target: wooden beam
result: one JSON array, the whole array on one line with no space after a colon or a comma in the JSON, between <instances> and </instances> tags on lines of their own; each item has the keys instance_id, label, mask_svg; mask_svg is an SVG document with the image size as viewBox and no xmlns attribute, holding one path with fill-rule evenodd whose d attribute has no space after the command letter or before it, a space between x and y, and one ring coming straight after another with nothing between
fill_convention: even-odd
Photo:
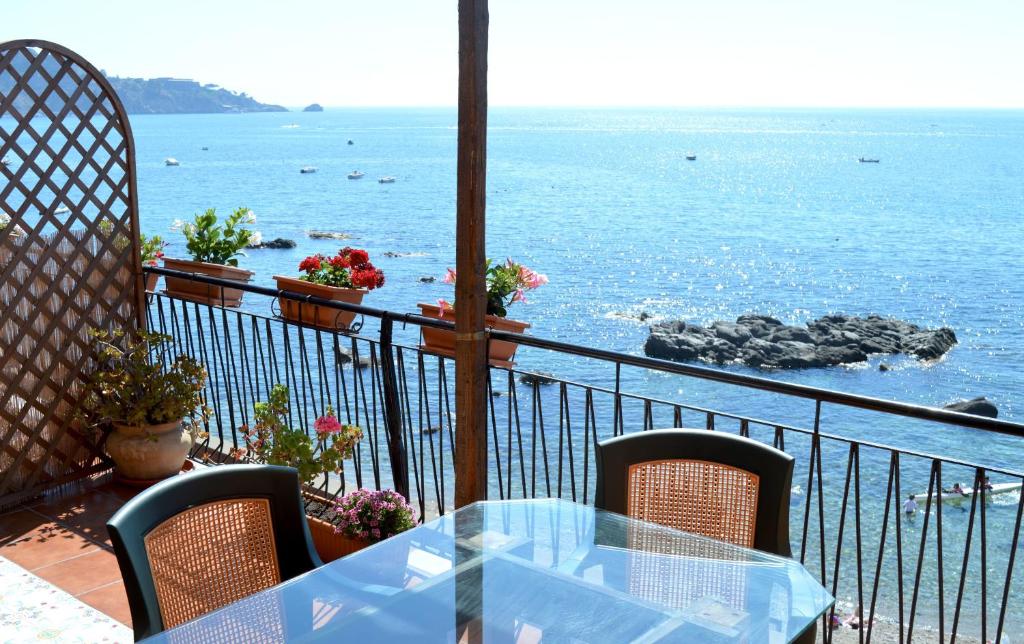
<instances>
[{"instance_id":1,"label":"wooden beam","mask_svg":"<svg viewBox=\"0 0 1024 644\"><path fill-rule=\"evenodd\" d=\"M484 325L486 309L485 264L486 260L485 233L488 10L487 0L459 0L459 68L458 125L456 269L456 411L455 506L460 507L487 497L487 379L488 375L487 338Z\"/></svg>"}]
</instances>

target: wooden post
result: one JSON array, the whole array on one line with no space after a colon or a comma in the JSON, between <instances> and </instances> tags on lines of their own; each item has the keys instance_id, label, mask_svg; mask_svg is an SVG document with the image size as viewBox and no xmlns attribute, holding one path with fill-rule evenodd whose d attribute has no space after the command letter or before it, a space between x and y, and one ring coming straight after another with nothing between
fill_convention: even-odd
<instances>
[{"instance_id":1,"label":"wooden post","mask_svg":"<svg viewBox=\"0 0 1024 644\"><path fill-rule=\"evenodd\" d=\"M488 9L487 0L459 0L459 67L456 264L456 421L455 504L457 508L485 498L487 489L487 410L486 387L488 373L487 340L484 324L486 308L485 265L486 260L485 231Z\"/></svg>"}]
</instances>

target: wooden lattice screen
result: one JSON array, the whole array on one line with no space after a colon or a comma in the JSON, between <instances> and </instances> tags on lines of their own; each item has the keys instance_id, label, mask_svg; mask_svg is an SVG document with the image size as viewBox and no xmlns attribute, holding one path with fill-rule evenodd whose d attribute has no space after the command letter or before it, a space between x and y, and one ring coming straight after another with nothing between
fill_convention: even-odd
<instances>
[{"instance_id":1,"label":"wooden lattice screen","mask_svg":"<svg viewBox=\"0 0 1024 644\"><path fill-rule=\"evenodd\" d=\"M48 41L20 40L0 44L0 292L0 507L105 469L110 465L92 436L78 429L73 412L86 372L90 328L134 327L144 323L133 140L124 109L104 76L74 52Z\"/></svg>"}]
</instances>

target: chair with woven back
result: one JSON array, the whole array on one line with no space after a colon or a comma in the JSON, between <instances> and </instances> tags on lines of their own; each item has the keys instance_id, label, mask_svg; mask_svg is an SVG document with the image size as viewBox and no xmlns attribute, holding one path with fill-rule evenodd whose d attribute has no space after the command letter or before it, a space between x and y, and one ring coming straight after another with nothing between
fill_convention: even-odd
<instances>
[{"instance_id":1,"label":"chair with woven back","mask_svg":"<svg viewBox=\"0 0 1024 644\"><path fill-rule=\"evenodd\" d=\"M202 470L163 481L130 500L106 524L124 580L136 639L148 637L323 565L314 548L304 512L297 473L293 468L264 465L230 465Z\"/></svg>"},{"instance_id":2,"label":"chair with woven back","mask_svg":"<svg viewBox=\"0 0 1024 644\"><path fill-rule=\"evenodd\" d=\"M716 431L676 429L661 429L620 436L600 442L596 448L596 507L739 546L790 557L789 514L794 458L786 453L751 439ZM806 642L814 641L816 629L813 625L795 641ZM735 586L735 580L720 580L722 584Z\"/></svg>"}]
</instances>

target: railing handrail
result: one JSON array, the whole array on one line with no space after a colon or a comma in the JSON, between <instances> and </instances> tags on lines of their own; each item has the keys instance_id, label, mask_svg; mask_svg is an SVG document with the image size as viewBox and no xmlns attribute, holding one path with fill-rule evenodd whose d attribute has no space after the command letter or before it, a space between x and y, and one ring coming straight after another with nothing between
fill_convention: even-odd
<instances>
[{"instance_id":1,"label":"railing handrail","mask_svg":"<svg viewBox=\"0 0 1024 644\"><path fill-rule=\"evenodd\" d=\"M914 419L938 422L1016 436L1024 436L1024 424L1015 422L973 415L941 408L889 400L776 380L713 368L679 363L661 359L629 354L525 335L489 330L489 337L533 347L690 377L724 383L826 403L896 415ZM144 272L186 279L202 283L233 288L270 297L279 297L334 309L342 310L380 319L436 328L454 330L453 323L412 313L397 313L392 311L342 302L200 274L146 266Z\"/></svg>"}]
</instances>

